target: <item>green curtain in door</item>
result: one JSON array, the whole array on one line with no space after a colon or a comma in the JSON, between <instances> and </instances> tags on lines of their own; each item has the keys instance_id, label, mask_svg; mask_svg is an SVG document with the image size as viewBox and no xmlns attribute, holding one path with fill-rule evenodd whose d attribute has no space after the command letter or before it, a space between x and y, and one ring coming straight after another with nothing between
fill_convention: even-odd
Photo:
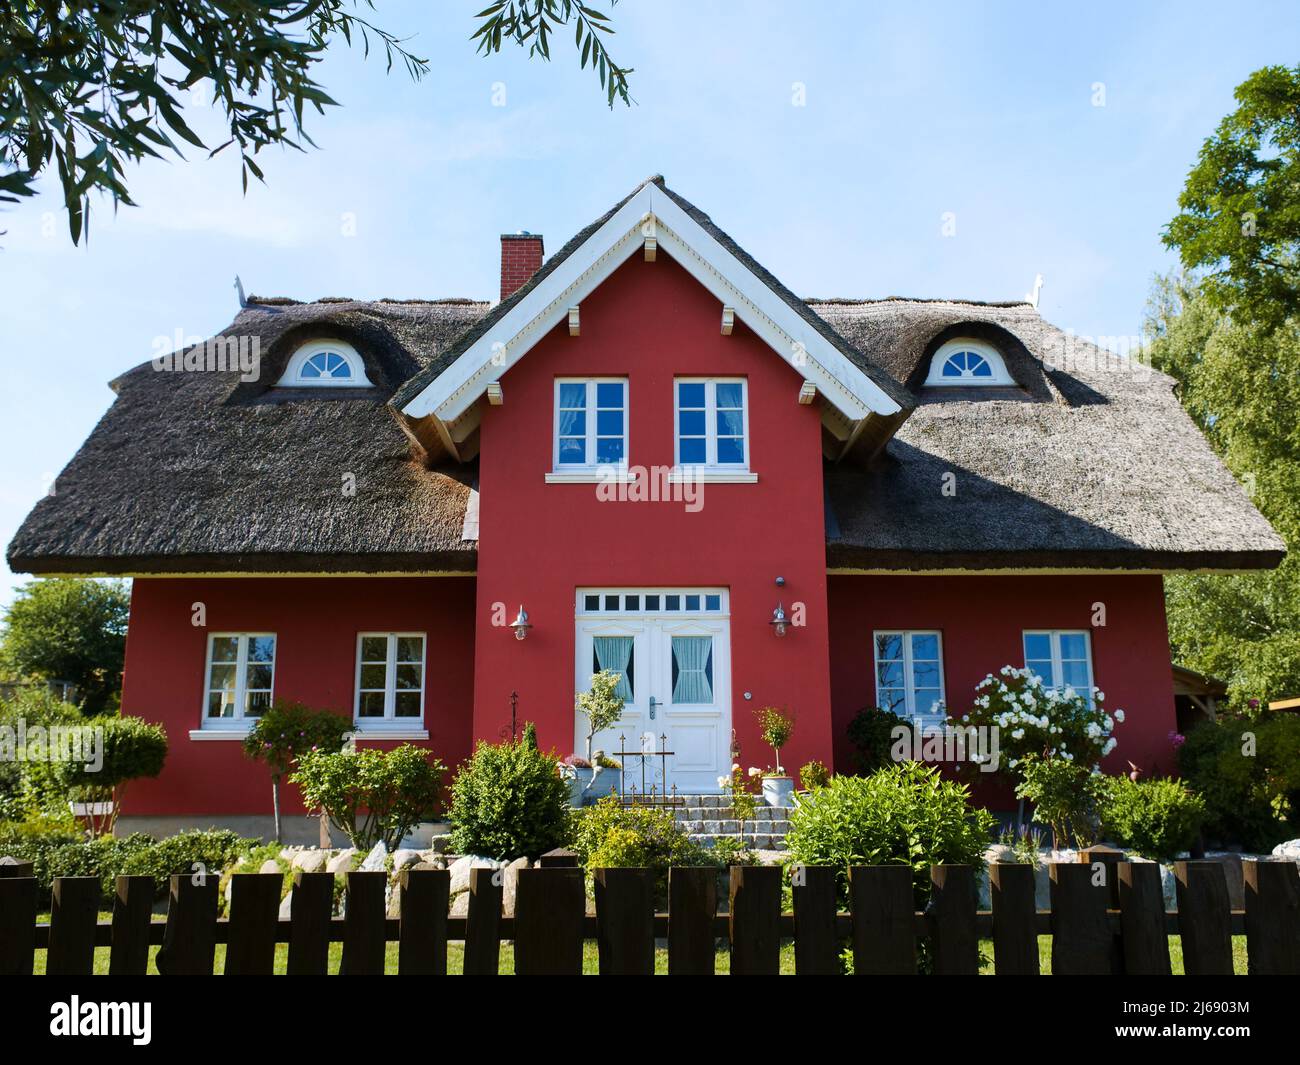
<instances>
[{"instance_id":1,"label":"green curtain in door","mask_svg":"<svg viewBox=\"0 0 1300 1065\"><path fill-rule=\"evenodd\" d=\"M633 651L634 641L632 637L612 636L595 636L594 641L594 650L600 670L612 670L621 674L615 693L627 703L633 702L633 690L628 678L629 667Z\"/></svg>"},{"instance_id":2,"label":"green curtain in door","mask_svg":"<svg viewBox=\"0 0 1300 1065\"><path fill-rule=\"evenodd\" d=\"M672 647L676 676L673 687L672 699L673 703L708 704L714 702L710 678L712 636L673 636Z\"/></svg>"}]
</instances>

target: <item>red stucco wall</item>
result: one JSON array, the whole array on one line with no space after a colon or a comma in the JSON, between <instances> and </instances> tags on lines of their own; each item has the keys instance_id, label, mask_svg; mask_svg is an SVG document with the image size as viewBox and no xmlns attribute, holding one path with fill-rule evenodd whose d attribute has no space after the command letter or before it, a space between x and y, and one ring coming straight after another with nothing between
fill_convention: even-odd
<instances>
[{"instance_id":1,"label":"red stucco wall","mask_svg":"<svg viewBox=\"0 0 1300 1065\"><path fill-rule=\"evenodd\" d=\"M723 585L731 590L732 720L745 764L768 765L773 757L758 739L752 711L765 704L788 706L798 718L795 737L781 759L788 769L811 757L829 757L830 741L828 648L825 624L825 555L819 409L796 402L802 378L777 354L738 322L732 336L721 335L721 304L663 252L653 264L635 255L581 304L581 335L573 338L561 324L503 377L504 405L485 409L481 430L481 492L474 734L494 736L509 715L509 692L518 690L520 715L538 723L541 742L566 754L574 748L574 597L577 586ZM759 476L757 484L707 484L700 512L687 514L681 502L600 501L593 484L545 484L550 469L554 378L569 375L627 375L629 394L629 462L634 465L673 465L673 375L746 376L749 390L751 467ZM768 624L778 600L805 603L809 624L777 640ZM523 644L490 623L496 602L512 617L522 602L536 628Z\"/></svg>"},{"instance_id":2,"label":"red stucco wall","mask_svg":"<svg viewBox=\"0 0 1300 1065\"><path fill-rule=\"evenodd\" d=\"M164 724L171 745L161 777L131 784L124 807L127 815L271 814L270 785L266 768L244 756L238 741L190 741L189 731L200 727L208 632L265 631L276 633L275 696L353 715L357 633L361 631L418 631L427 632L425 726L431 735L426 745L451 767L469 754L474 626L472 578L288 578L140 579L134 580L122 703L123 711ZM295 788L281 790L286 814L302 811ZM206 629L191 625L193 603L206 604Z\"/></svg>"},{"instance_id":3,"label":"red stucco wall","mask_svg":"<svg viewBox=\"0 0 1300 1065\"><path fill-rule=\"evenodd\" d=\"M1161 577L1153 575L898 576L834 575L829 578L833 713L836 761L844 769L853 764L844 731L856 711L875 702L872 668L872 632L876 629L938 629L943 633L944 677L948 705L955 713L969 707L976 683L1005 665L1023 666L1022 631L1026 629L1083 629L1091 632L1095 684L1104 692L1108 710L1123 709L1127 719L1114 731L1118 745L1103 767L1112 772L1127 771L1130 759L1147 774L1173 772L1175 757L1167 734L1175 728L1174 701ZM1105 627L1091 625L1095 603L1105 604Z\"/></svg>"}]
</instances>

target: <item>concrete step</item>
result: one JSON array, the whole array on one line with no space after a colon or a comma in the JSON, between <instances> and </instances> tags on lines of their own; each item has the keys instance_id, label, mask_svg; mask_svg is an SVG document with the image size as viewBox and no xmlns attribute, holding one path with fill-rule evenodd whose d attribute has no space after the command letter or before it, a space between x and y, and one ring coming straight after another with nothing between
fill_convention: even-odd
<instances>
[{"instance_id":1,"label":"concrete step","mask_svg":"<svg viewBox=\"0 0 1300 1065\"><path fill-rule=\"evenodd\" d=\"M744 837L744 843L754 849L781 851L787 849L783 836L760 833L745 832ZM689 835L692 841L707 847L712 847L717 840L724 839L735 841L740 839L739 833L729 833L709 834L699 833Z\"/></svg>"},{"instance_id":2,"label":"concrete step","mask_svg":"<svg viewBox=\"0 0 1300 1065\"><path fill-rule=\"evenodd\" d=\"M706 819L700 820L678 821L679 828L691 835L700 834L711 835L740 833L740 820L732 819L722 819L718 820ZM745 821L745 833L785 836L790 828L790 822L786 820L762 822Z\"/></svg>"},{"instance_id":3,"label":"concrete step","mask_svg":"<svg viewBox=\"0 0 1300 1065\"><path fill-rule=\"evenodd\" d=\"M733 807L727 805L706 807L694 806L680 806L670 807L678 821L691 820L728 819L735 816ZM764 821L779 820L788 820L792 807L772 807L759 805L750 820Z\"/></svg>"}]
</instances>

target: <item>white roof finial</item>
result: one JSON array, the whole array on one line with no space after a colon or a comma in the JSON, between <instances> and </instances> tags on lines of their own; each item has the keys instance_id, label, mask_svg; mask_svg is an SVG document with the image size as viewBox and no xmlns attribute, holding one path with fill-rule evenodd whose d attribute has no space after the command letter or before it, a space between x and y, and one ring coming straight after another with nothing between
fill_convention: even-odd
<instances>
[{"instance_id":1,"label":"white roof finial","mask_svg":"<svg viewBox=\"0 0 1300 1065\"><path fill-rule=\"evenodd\" d=\"M1044 282L1043 276L1041 274L1036 274L1033 285L1032 292L1026 294L1025 299L1028 303L1036 309L1038 308L1040 295Z\"/></svg>"}]
</instances>

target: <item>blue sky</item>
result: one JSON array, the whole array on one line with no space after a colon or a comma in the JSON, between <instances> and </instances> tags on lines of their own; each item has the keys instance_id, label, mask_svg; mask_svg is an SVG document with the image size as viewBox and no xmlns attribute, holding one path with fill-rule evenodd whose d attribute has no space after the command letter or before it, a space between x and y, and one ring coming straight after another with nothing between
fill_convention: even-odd
<instances>
[{"instance_id":1,"label":"blue sky","mask_svg":"<svg viewBox=\"0 0 1300 1065\"><path fill-rule=\"evenodd\" d=\"M340 47L319 77L342 105L308 127L320 150L263 155L267 183L241 195L236 155L143 166L129 175L138 208L95 211L88 245L72 248L58 199L48 194L0 216L0 341L7 381L0 393L0 541L7 544L22 518L111 403L108 379L151 356L159 336L213 334L234 316L236 273L251 293L295 296L494 297L500 232L541 231L551 252L650 173L662 173L796 292L804 296L1020 298L1043 273L1042 313L1063 327L1090 335L1137 335L1151 276L1173 264L1158 239L1201 142L1232 107L1232 88L1259 66L1300 61L1300 23L1293 3L1236 3L1225 26L1222 3L939 4L623 1L612 12L618 32L608 43L617 60L633 68L634 108L607 109L591 71L581 72L563 33L548 66L513 51L485 60L466 42L482 0L442 0L437 4L377 0L376 22L405 36L433 68L420 84ZM191 122L217 142L220 127L199 100L186 107ZM0 568L0 603L22 578ZM496 82L505 87L505 106L493 106Z\"/></svg>"}]
</instances>

